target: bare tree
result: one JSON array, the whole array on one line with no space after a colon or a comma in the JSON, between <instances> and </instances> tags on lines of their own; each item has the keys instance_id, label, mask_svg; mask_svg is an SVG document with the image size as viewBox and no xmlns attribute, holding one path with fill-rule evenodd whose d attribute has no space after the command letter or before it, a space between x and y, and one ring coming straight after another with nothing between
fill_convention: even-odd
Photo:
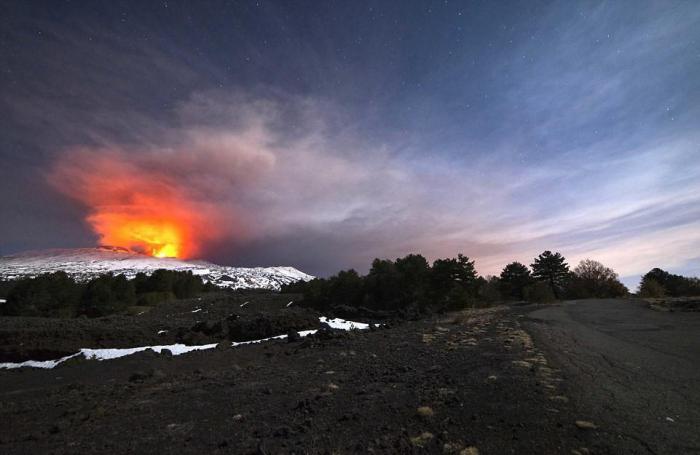
<instances>
[{"instance_id":1,"label":"bare tree","mask_svg":"<svg viewBox=\"0 0 700 455\"><path fill-rule=\"evenodd\" d=\"M573 271L575 278L570 285L570 292L576 297L618 297L626 295L628 291L626 287L619 281L618 274L612 269L595 260L587 259L583 259Z\"/></svg>"}]
</instances>

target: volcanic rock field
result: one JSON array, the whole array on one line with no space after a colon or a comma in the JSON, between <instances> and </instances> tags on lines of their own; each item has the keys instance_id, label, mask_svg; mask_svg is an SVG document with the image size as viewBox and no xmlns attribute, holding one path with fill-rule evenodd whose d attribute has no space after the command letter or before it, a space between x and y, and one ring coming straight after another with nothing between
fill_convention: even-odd
<instances>
[{"instance_id":1,"label":"volcanic rock field","mask_svg":"<svg viewBox=\"0 0 700 455\"><path fill-rule=\"evenodd\" d=\"M73 354L84 348L132 348L137 346L210 345L208 349L175 355L171 350L147 350L112 360L89 360L80 355L52 367L0 369L1 420L0 453L451 453L460 454L517 453L562 453L598 447L597 453L607 453L597 432L576 427L563 376L537 348L522 327L517 309L498 308L430 316L421 320L385 319L356 324L365 330L337 330L319 320L326 316L297 306L294 295L253 292L224 292L193 299L160 305L141 315L90 319L55 320L36 318L0 318L0 361L4 364L55 359ZM239 342L279 336L287 337L249 344Z\"/></svg>"}]
</instances>

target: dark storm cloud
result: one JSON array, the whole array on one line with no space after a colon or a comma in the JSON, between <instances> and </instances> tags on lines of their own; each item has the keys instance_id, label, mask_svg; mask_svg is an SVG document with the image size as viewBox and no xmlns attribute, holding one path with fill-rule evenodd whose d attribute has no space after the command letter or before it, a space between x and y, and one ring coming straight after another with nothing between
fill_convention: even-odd
<instances>
[{"instance_id":1,"label":"dark storm cloud","mask_svg":"<svg viewBox=\"0 0 700 455\"><path fill-rule=\"evenodd\" d=\"M4 253L35 247L88 245L96 239L83 222L87 208L57 194L45 182L46 170L75 150L118 150L123 160L155 164L191 190L209 194L221 211L233 206L244 215L250 234L207 245L205 257L229 264L295 264L312 273L325 274L342 267L364 268L374 256L399 256L416 250L432 258L463 252L476 258L481 273L495 273L510 259L525 262L544 249L559 249L573 262L586 257L597 258L629 277L658 265L683 272L696 270L700 243L700 149L696 125L700 123L699 8L691 3L529 3L518 6L451 2L442 5L344 2L302 6L267 2L51 3L15 2L3 6L0 105L6 117L0 126L1 249ZM234 165L240 156L266 156L267 164L253 173Z\"/></svg>"}]
</instances>

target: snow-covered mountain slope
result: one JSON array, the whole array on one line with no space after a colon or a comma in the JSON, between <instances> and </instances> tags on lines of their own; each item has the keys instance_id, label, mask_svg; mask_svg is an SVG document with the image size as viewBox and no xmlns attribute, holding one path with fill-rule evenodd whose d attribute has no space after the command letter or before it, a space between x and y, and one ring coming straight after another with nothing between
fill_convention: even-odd
<instances>
[{"instance_id":1,"label":"snow-covered mountain slope","mask_svg":"<svg viewBox=\"0 0 700 455\"><path fill-rule=\"evenodd\" d=\"M0 279L13 279L21 277L31 277L50 272L63 271L81 282L105 273L122 274L130 278L141 272L149 274L158 269L189 271L218 286L235 289L247 289L251 288L279 290L281 285L302 280L306 281L315 278L292 267L265 267L245 268L222 266L202 261L188 261L171 258L157 258L133 252L117 247L100 247L96 248L60 249L36 251L0 257Z\"/></svg>"}]
</instances>

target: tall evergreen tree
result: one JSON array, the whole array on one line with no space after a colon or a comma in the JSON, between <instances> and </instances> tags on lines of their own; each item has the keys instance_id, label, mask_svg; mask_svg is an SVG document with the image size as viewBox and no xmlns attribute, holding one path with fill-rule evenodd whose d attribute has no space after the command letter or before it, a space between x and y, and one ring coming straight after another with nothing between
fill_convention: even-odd
<instances>
[{"instance_id":1,"label":"tall evergreen tree","mask_svg":"<svg viewBox=\"0 0 700 455\"><path fill-rule=\"evenodd\" d=\"M375 258L369 272L365 280L365 290L366 288L365 302L369 307L391 309L396 309L400 307L401 302L400 275L393 261L386 259Z\"/></svg>"},{"instance_id":2,"label":"tall evergreen tree","mask_svg":"<svg viewBox=\"0 0 700 455\"><path fill-rule=\"evenodd\" d=\"M363 284L362 279L354 269L339 272L328 280L326 291L331 297L334 304L357 306L362 305L363 291Z\"/></svg>"},{"instance_id":3,"label":"tall evergreen tree","mask_svg":"<svg viewBox=\"0 0 700 455\"><path fill-rule=\"evenodd\" d=\"M420 307L425 307L429 302L429 282L431 269L429 263L422 255L416 254L410 254L402 258L397 258L395 262L395 266L400 276L400 286L402 294L402 300L410 304L416 304Z\"/></svg>"},{"instance_id":4,"label":"tall evergreen tree","mask_svg":"<svg viewBox=\"0 0 700 455\"><path fill-rule=\"evenodd\" d=\"M563 256L559 253L553 253L549 249L538 256L531 265L533 278L539 281L547 282L554 294L555 298L559 299L569 276L569 268Z\"/></svg>"},{"instance_id":5,"label":"tall evergreen tree","mask_svg":"<svg viewBox=\"0 0 700 455\"><path fill-rule=\"evenodd\" d=\"M532 281L530 270L525 265L518 262L512 262L504 267L500 275L500 279L501 291L504 296L522 300L525 298L524 291L525 289Z\"/></svg>"},{"instance_id":6,"label":"tall evergreen tree","mask_svg":"<svg viewBox=\"0 0 700 455\"><path fill-rule=\"evenodd\" d=\"M438 302L446 308L451 309L460 309L468 306L476 296L478 286L476 270L474 261L459 253L457 258L441 259L435 260L432 267L431 279L432 297L435 302Z\"/></svg>"}]
</instances>

